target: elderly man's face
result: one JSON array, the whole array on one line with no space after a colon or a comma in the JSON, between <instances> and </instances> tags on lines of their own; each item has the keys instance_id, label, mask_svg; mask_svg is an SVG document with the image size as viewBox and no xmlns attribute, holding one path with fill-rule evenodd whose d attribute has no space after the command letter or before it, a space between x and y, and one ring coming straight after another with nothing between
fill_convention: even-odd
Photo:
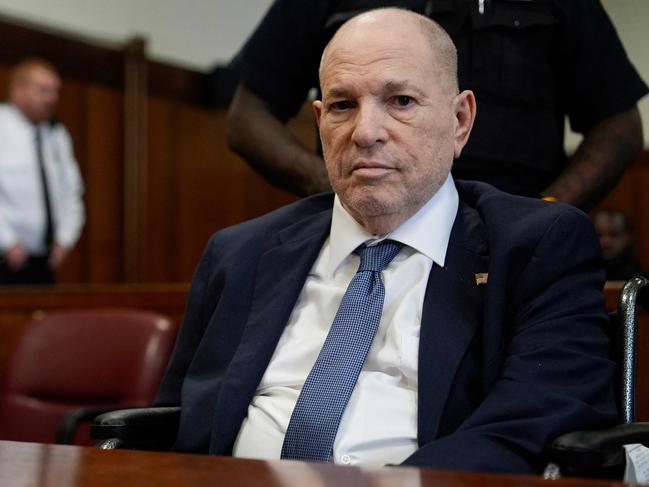
<instances>
[{"instance_id":1,"label":"elderly man's face","mask_svg":"<svg viewBox=\"0 0 649 487\"><path fill-rule=\"evenodd\" d=\"M399 224L420 209L443 183L450 171L454 155L458 155L464 143L457 139L458 119L456 115L458 98L442 79L427 38L410 25L387 29L369 29L344 33L331 46L321 70L323 100L314 102L328 173L333 187L347 210L362 224L368 219L393 215Z\"/></svg>"}]
</instances>

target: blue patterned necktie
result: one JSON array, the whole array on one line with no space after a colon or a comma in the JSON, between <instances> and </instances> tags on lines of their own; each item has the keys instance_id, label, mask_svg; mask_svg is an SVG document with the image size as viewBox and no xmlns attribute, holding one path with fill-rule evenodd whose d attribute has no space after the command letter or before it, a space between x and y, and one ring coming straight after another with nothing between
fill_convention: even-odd
<instances>
[{"instance_id":1,"label":"blue patterned necktie","mask_svg":"<svg viewBox=\"0 0 649 487\"><path fill-rule=\"evenodd\" d=\"M321 351L305 382L291 416L282 448L281 458L325 462L329 461L339 424L379 325L383 306L385 291L380 274L398 253L402 244L388 240L373 246L360 245L354 252L360 255L361 261L357 272L348 286Z\"/></svg>"}]
</instances>

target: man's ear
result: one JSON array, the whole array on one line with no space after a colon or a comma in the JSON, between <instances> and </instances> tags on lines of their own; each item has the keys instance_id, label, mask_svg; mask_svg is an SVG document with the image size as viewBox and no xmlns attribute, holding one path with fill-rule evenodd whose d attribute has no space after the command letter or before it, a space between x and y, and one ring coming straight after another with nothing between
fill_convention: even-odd
<instances>
[{"instance_id":1,"label":"man's ear","mask_svg":"<svg viewBox=\"0 0 649 487\"><path fill-rule=\"evenodd\" d=\"M453 101L453 108L455 119L454 142L454 157L458 158L469 137L476 115L476 103L474 93L469 90L465 90L457 95Z\"/></svg>"},{"instance_id":2,"label":"man's ear","mask_svg":"<svg viewBox=\"0 0 649 487\"><path fill-rule=\"evenodd\" d=\"M315 114L317 126L320 127L320 122L322 114L322 101L318 100L314 100L312 104Z\"/></svg>"}]
</instances>

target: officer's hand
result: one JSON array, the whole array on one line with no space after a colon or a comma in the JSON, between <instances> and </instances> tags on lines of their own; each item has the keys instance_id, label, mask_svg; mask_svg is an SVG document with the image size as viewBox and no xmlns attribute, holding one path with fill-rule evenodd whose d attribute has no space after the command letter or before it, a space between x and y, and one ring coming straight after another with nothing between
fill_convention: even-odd
<instances>
[{"instance_id":1,"label":"officer's hand","mask_svg":"<svg viewBox=\"0 0 649 487\"><path fill-rule=\"evenodd\" d=\"M29 257L27 252L25 248L21 243L17 243L11 247L5 252L4 257L10 270L17 271L24 267Z\"/></svg>"},{"instance_id":2,"label":"officer's hand","mask_svg":"<svg viewBox=\"0 0 649 487\"><path fill-rule=\"evenodd\" d=\"M52 269L56 269L62 262L67 252L65 248L61 244L55 243L52 247L50 253L49 260L49 264Z\"/></svg>"}]
</instances>

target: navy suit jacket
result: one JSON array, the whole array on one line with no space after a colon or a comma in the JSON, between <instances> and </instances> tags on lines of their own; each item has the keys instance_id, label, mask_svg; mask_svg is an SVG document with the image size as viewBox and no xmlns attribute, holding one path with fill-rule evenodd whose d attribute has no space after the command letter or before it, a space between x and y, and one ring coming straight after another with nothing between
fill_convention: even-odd
<instances>
[{"instance_id":1,"label":"navy suit jacket","mask_svg":"<svg viewBox=\"0 0 649 487\"><path fill-rule=\"evenodd\" d=\"M606 426L616 420L611 384L614 367L607 357L608 342L602 329L608 324L601 290L604 279L597 240L588 217L572 207L508 195L484 183L456 182L461 200L451 235L444 268L433 264L425 296L420 333L418 397L418 449L404 464L448 469L515 472L540 471L545 444L565 431ZM330 229L333 194L310 197L256 219L218 232L211 238L195 274L177 344L155 403L183 406L175 450L229 455L248 407L313 264ZM488 283L477 285L475 275L488 272Z\"/></svg>"}]
</instances>

